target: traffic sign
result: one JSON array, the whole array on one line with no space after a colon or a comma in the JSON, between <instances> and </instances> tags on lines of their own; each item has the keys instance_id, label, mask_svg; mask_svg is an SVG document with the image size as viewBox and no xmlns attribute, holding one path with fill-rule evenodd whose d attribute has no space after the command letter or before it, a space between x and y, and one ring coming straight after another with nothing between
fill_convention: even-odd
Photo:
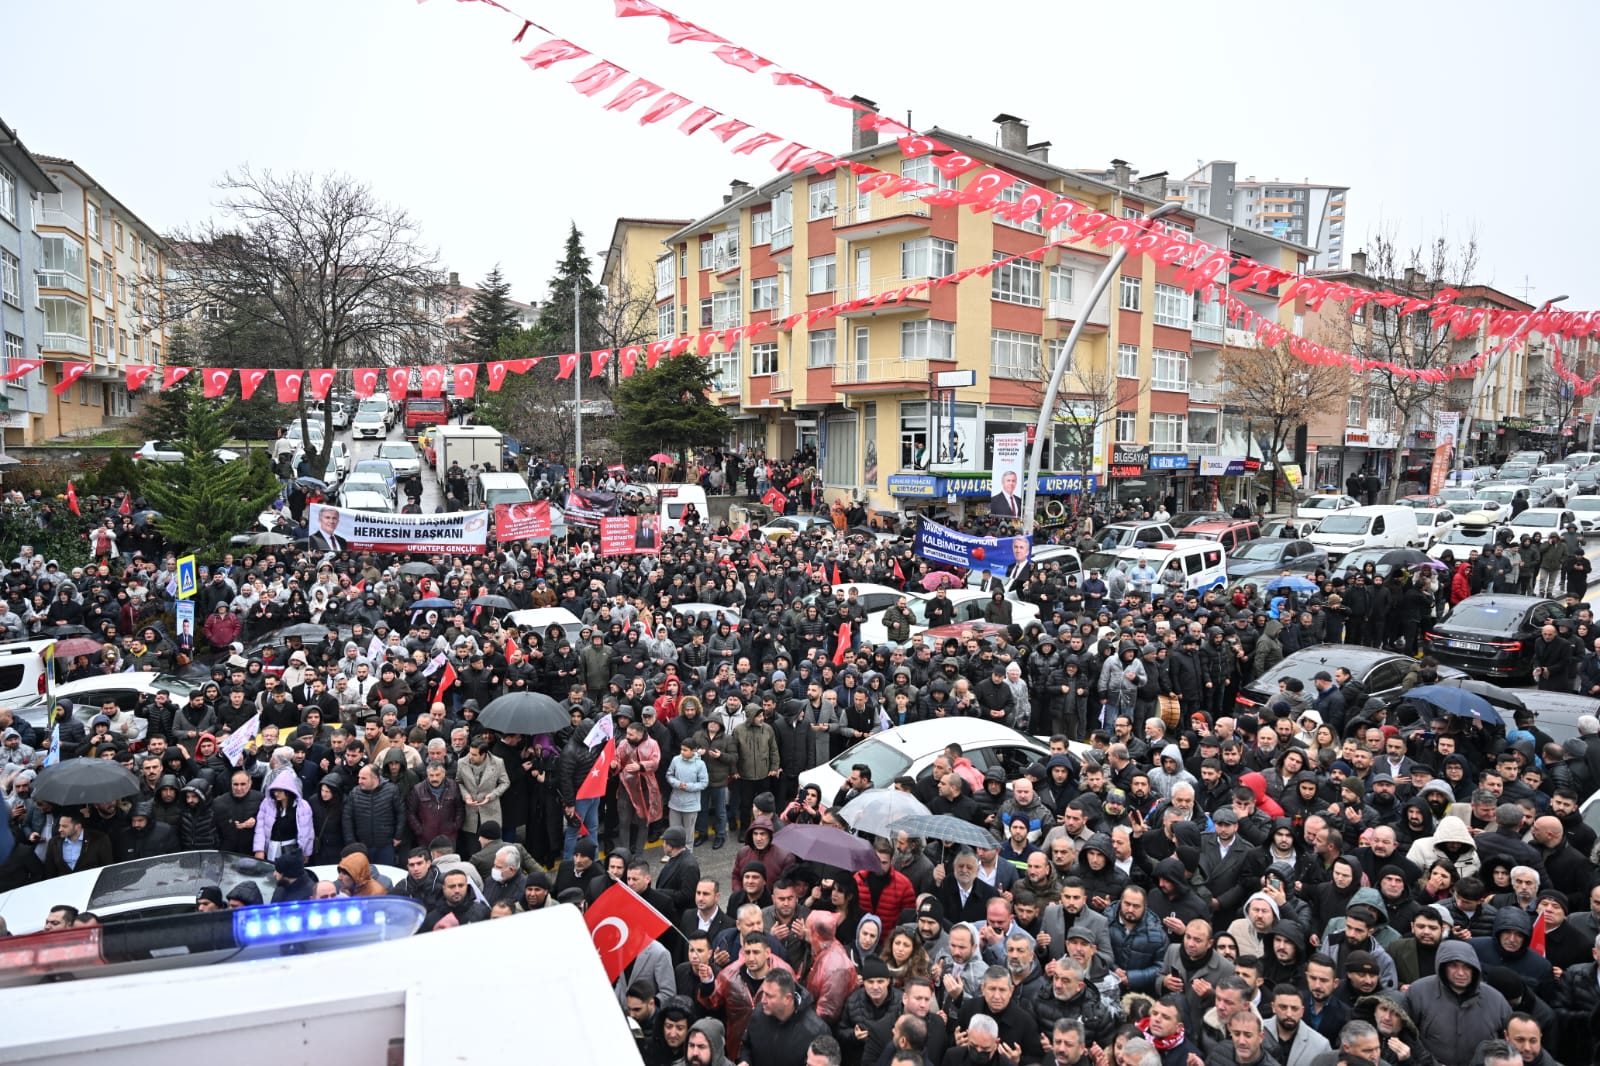
<instances>
[{"instance_id":1,"label":"traffic sign","mask_svg":"<svg viewBox=\"0 0 1600 1066\"><path fill-rule=\"evenodd\" d=\"M197 563L196 558L193 554L181 557L177 561L177 595L179 599L186 599L193 598L197 591Z\"/></svg>"}]
</instances>

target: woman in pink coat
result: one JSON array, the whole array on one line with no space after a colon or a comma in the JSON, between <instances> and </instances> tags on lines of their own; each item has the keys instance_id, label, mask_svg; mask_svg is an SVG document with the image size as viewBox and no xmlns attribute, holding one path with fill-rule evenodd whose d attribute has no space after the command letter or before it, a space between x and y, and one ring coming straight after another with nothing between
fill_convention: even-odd
<instances>
[{"instance_id":1,"label":"woman in pink coat","mask_svg":"<svg viewBox=\"0 0 1600 1066\"><path fill-rule=\"evenodd\" d=\"M637 854L644 841L639 839L641 826L647 837L649 825L663 817L663 803L657 771L661 760L660 748L639 723L629 723L624 740L617 745L611 765L612 771L619 774L620 792L618 811L619 830L624 845L631 854Z\"/></svg>"}]
</instances>

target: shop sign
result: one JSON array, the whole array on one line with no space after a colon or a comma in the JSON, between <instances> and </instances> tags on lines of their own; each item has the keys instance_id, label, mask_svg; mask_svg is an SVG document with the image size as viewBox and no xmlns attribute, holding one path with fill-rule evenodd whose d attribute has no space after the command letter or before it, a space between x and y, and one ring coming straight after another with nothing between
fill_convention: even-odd
<instances>
[{"instance_id":1,"label":"shop sign","mask_svg":"<svg viewBox=\"0 0 1600 1066\"><path fill-rule=\"evenodd\" d=\"M1148 458L1148 468L1152 471L1170 471L1185 470L1190 467L1190 457L1185 453L1171 453L1167 454L1150 454Z\"/></svg>"}]
</instances>

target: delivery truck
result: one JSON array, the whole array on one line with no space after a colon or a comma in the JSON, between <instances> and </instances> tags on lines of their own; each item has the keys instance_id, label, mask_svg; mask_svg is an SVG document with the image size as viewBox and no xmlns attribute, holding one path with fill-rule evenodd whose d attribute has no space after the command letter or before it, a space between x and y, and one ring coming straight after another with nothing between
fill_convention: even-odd
<instances>
[{"instance_id":1,"label":"delivery truck","mask_svg":"<svg viewBox=\"0 0 1600 1066\"><path fill-rule=\"evenodd\" d=\"M503 465L503 438L497 430L486 426L461 426L444 424L434 430L430 444L434 459L434 469L437 482L443 488L447 472L454 462L471 478L471 467L475 464L482 468L485 463L492 464L498 471Z\"/></svg>"}]
</instances>

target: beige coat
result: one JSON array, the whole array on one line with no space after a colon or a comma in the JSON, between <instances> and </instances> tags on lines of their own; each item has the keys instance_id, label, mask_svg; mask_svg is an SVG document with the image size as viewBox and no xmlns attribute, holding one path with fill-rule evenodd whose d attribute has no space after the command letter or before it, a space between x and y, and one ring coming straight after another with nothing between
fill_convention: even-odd
<instances>
[{"instance_id":1,"label":"beige coat","mask_svg":"<svg viewBox=\"0 0 1600 1066\"><path fill-rule=\"evenodd\" d=\"M492 820L498 822L502 820L500 798L509 788L509 778L502 760L491 754L479 765L474 765L470 757L462 757L457 764L456 779L464 797L483 802L483 806L466 805L466 813L463 827L464 831L475 831L483 821Z\"/></svg>"}]
</instances>

